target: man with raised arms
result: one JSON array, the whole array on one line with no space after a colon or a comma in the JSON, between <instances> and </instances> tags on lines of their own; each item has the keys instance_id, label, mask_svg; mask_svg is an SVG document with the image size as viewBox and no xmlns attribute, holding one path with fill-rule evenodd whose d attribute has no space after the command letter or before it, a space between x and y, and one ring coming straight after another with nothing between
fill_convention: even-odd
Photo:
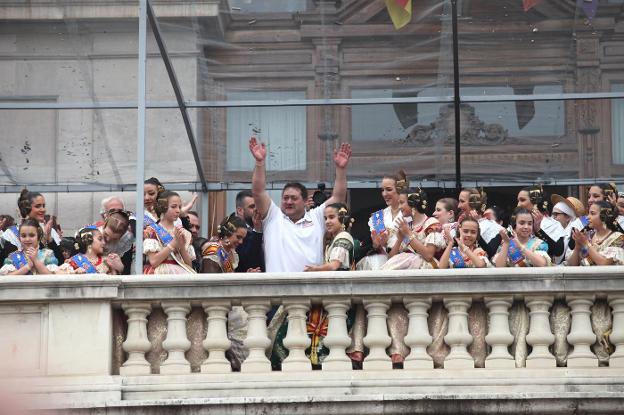
<instances>
[{"instance_id":1,"label":"man with raised arms","mask_svg":"<svg viewBox=\"0 0 624 415\"><path fill-rule=\"evenodd\" d=\"M265 263L267 272L292 272L303 271L306 265L323 263L324 210L325 206L334 203L345 202L347 187L346 170L351 154L351 145L343 143L334 153L333 157L336 166L335 183L333 189L332 196L320 206L306 212L305 205L308 195L307 189L300 183L295 182L287 183L282 190L281 207L277 206L270 198L265 189L265 182L266 170L265 164L267 153L266 144L257 141L256 137L251 137L249 144L250 151L256 161L252 179L252 193L258 213L263 220L264 236Z\"/></svg>"}]
</instances>

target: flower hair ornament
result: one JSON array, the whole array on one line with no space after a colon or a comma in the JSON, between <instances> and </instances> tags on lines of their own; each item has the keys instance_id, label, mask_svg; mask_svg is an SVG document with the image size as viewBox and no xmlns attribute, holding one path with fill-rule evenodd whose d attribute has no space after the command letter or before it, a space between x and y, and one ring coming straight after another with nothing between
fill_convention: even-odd
<instances>
[{"instance_id":1,"label":"flower hair ornament","mask_svg":"<svg viewBox=\"0 0 624 415\"><path fill-rule=\"evenodd\" d=\"M543 189L541 185L537 186L535 186L531 189L529 191L529 198L532 204L537 205L541 204L544 198L543 195L544 197Z\"/></svg>"},{"instance_id":2,"label":"flower hair ornament","mask_svg":"<svg viewBox=\"0 0 624 415\"><path fill-rule=\"evenodd\" d=\"M74 248L78 251L85 250L93 243L94 239L93 232L98 229L92 225L83 228L78 231L75 236Z\"/></svg>"},{"instance_id":3,"label":"flower hair ornament","mask_svg":"<svg viewBox=\"0 0 624 415\"><path fill-rule=\"evenodd\" d=\"M225 218L223 222L217 227L217 233L221 238L230 236L235 233L237 228L233 221L236 216L234 212L232 214Z\"/></svg>"},{"instance_id":4,"label":"flower hair ornament","mask_svg":"<svg viewBox=\"0 0 624 415\"><path fill-rule=\"evenodd\" d=\"M406 179L398 179L400 180L396 180L395 188L399 193L403 190L408 188L409 184Z\"/></svg>"},{"instance_id":5,"label":"flower hair ornament","mask_svg":"<svg viewBox=\"0 0 624 415\"><path fill-rule=\"evenodd\" d=\"M408 194L408 205L415 208L421 212L421 213L425 211L427 207L428 202L427 201L427 197L425 193L420 186L418 187L415 192Z\"/></svg>"},{"instance_id":6,"label":"flower hair ornament","mask_svg":"<svg viewBox=\"0 0 624 415\"><path fill-rule=\"evenodd\" d=\"M469 199L468 203L471 209L473 209L481 213L484 213L487 207L486 205L487 195L482 187L481 190L477 190L478 193L469 193Z\"/></svg>"},{"instance_id":7,"label":"flower hair ornament","mask_svg":"<svg viewBox=\"0 0 624 415\"><path fill-rule=\"evenodd\" d=\"M611 223L617 227L619 226L617 220L617 215L613 206L608 206L610 207L600 207L600 209L599 216L601 221L606 224Z\"/></svg>"},{"instance_id":8,"label":"flower hair ornament","mask_svg":"<svg viewBox=\"0 0 624 415\"><path fill-rule=\"evenodd\" d=\"M338 218L341 225L343 231L352 226L355 221L355 219L350 217L348 210L346 207L342 207L338 209Z\"/></svg>"}]
</instances>

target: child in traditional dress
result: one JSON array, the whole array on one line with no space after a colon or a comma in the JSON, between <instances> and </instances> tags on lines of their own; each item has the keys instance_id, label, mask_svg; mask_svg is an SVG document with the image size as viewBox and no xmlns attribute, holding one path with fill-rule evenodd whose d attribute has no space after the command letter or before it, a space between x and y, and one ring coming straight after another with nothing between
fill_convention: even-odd
<instances>
[{"instance_id":1,"label":"child in traditional dress","mask_svg":"<svg viewBox=\"0 0 624 415\"><path fill-rule=\"evenodd\" d=\"M458 219L458 223L464 218L469 216L477 220L479 224L479 232L478 245L488 254L488 258L493 257L501 243L501 239L499 232L502 228L499 224L485 216L487 208L487 195L483 189L480 190L473 188L462 189L458 197L458 208L460 212Z\"/></svg>"},{"instance_id":2,"label":"child in traditional dress","mask_svg":"<svg viewBox=\"0 0 624 415\"><path fill-rule=\"evenodd\" d=\"M325 271L350 270L352 265L353 257L354 242L352 237L348 231L351 225L351 218L345 205L341 203L335 203L330 205L326 206L324 214L326 231L325 237L326 241L324 264L318 265L307 265L303 271Z\"/></svg>"},{"instance_id":3,"label":"child in traditional dress","mask_svg":"<svg viewBox=\"0 0 624 415\"><path fill-rule=\"evenodd\" d=\"M532 211L524 208L516 208L511 217L511 225L513 229L514 237L510 238L506 230L501 230L500 233L502 242L496 255L494 256L493 261L497 267L543 267L552 265L552 261L548 251L548 245L542 240L533 235L534 226L533 222L534 218Z\"/></svg>"},{"instance_id":4,"label":"child in traditional dress","mask_svg":"<svg viewBox=\"0 0 624 415\"><path fill-rule=\"evenodd\" d=\"M451 242L448 243L440 259L439 264L439 269L456 268L484 268L491 265L488 259L487 254L483 249L478 246L479 230L479 224L477 220L469 216L463 218L457 227L459 238L453 238L449 229L445 229L446 239Z\"/></svg>"},{"instance_id":5,"label":"child in traditional dress","mask_svg":"<svg viewBox=\"0 0 624 415\"><path fill-rule=\"evenodd\" d=\"M346 205L342 203L335 203L326 206L324 212L326 232L325 237L325 246L324 263L319 265L307 265L303 271L346 271L351 270L354 264L354 242L349 230L353 221ZM316 366L321 365L329 351L323 344L323 339L327 335L328 317L326 312L321 305L313 305L308 315L307 330L311 340L311 345L307 352L312 364ZM362 306L355 306L348 313L347 326L352 339L352 343L347 352L353 361L362 362L364 355L363 339L365 322L365 314Z\"/></svg>"},{"instance_id":6,"label":"child in traditional dress","mask_svg":"<svg viewBox=\"0 0 624 415\"><path fill-rule=\"evenodd\" d=\"M23 221L19 227L19 240L21 249L13 252L9 254L0 270L0 275L52 274L56 272L58 268L58 262L52 250L45 248L40 248L39 245L43 236L43 230L40 226L38 221L32 218L28 218Z\"/></svg>"},{"instance_id":7,"label":"child in traditional dress","mask_svg":"<svg viewBox=\"0 0 624 415\"><path fill-rule=\"evenodd\" d=\"M224 219L218 227L217 232L217 237L211 239L208 243L203 246L201 273L230 273L235 272L239 262L239 257L236 250L242 243L247 233L247 226L244 220L233 214Z\"/></svg>"},{"instance_id":8,"label":"child in traditional dress","mask_svg":"<svg viewBox=\"0 0 624 415\"><path fill-rule=\"evenodd\" d=\"M124 266L120 258L117 254L110 254L104 258L104 238L101 232L94 226L89 226L79 230L75 238L74 248L79 252L70 258L60 267L60 271L68 271L69 273L84 274L104 274L115 275L120 274L123 270Z\"/></svg>"},{"instance_id":9,"label":"child in traditional dress","mask_svg":"<svg viewBox=\"0 0 624 415\"><path fill-rule=\"evenodd\" d=\"M180 196L175 192L164 190L158 194L155 204L155 212L159 218L159 222L147 221L144 233L144 253L149 261L144 267L144 274L196 274L192 267L192 262L195 257L195 253L191 243L192 238L190 232L175 224L180 215L182 204Z\"/></svg>"},{"instance_id":10,"label":"child in traditional dress","mask_svg":"<svg viewBox=\"0 0 624 415\"><path fill-rule=\"evenodd\" d=\"M23 189L18 199L18 209L22 220L29 218L36 220L39 224L43 232L43 236L40 240L40 248L47 248L52 250L59 263L64 260L61 248L60 247L61 237L56 230L56 216L49 217L46 221L46 202L44 197L41 193L28 191L27 189ZM3 261L11 252L22 249L19 239L19 232L17 226L12 226L3 232L0 244L3 248L0 252L0 261Z\"/></svg>"},{"instance_id":11,"label":"child in traditional dress","mask_svg":"<svg viewBox=\"0 0 624 415\"><path fill-rule=\"evenodd\" d=\"M624 235L618 231L617 218L617 209L607 201L595 201L589 208L589 227L594 230L593 235L590 240L585 232L574 228L572 232L572 237L575 242L574 248L567 259L567 265L576 266L580 265L584 266L599 265L624 265Z\"/></svg>"},{"instance_id":12,"label":"child in traditional dress","mask_svg":"<svg viewBox=\"0 0 624 415\"><path fill-rule=\"evenodd\" d=\"M542 186L534 186L521 189L517 197L517 207L526 209L532 214L533 234L538 237L547 244L548 250L548 254L551 258L561 256L565 250L565 228L549 214L552 209L552 205L549 200L545 197Z\"/></svg>"}]
</instances>

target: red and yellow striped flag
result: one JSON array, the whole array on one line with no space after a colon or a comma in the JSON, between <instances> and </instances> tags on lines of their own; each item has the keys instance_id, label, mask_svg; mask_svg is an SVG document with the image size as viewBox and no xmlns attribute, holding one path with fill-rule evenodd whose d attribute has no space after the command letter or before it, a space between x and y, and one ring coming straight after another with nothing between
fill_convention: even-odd
<instances>
[{"instance_id":1,"label":"red and yellow striped flag","mask_svg":"<svg viewBox=\"0 0 624 415\"><path fill-rule=\"evenodd\" d=\"M538 5L541 1L542 0L523 0L523 7L525 12Z\"/></svg>"},{"instance_id":2,"label":"red and yellow striped flag","mask_svg":"<svg viewBox=\"0 0 624 415\"><path fill-rule=\"evenodd\" d=\"M397 30L403 27L408 24L411 20L412 12L412 0L385 0L386 7L390 16L394 26Z\"/></svg>"}]
</instances>

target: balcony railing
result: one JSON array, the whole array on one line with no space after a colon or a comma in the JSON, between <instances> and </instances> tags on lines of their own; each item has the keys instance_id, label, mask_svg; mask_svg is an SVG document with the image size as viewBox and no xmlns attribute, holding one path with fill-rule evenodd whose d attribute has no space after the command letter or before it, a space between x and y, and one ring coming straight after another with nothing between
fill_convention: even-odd
<instances>
[{"instance_id":1,"label":"balcony railing","mask_svg":"<svg viewBox=\"0 0 624 415\"><path fill-rule=\"evenodd\" d=\"M621 413L624 403L624 269L620 267L596 267L588 268L544 268L375 272L342 272L271 274L231 274L188 276L71 276L3 277L0 281L0 365L8 390L29 397L21 400L34 407L91 414L106 408L107 413L157 413L164 408L190 414L201 405L216 413L234 413L252 410L270 413L312 413L479 412L570 413L576 412ZM318 371L314 370L304 352L310 343L306 330L306 313L313 305L323 305L329 321L324 344L331 350ZM350 343L347 327L347 310L362 306L366 313L365 357L360 371L354 368L346 350ZM233 343L228 337L228 312L234 307L247 313L246 336L243 343L249 354L235 373L225 354ZM283 344L289 349L279 371L273 368L267 355L272 327L266 313L282 305L288 332ZM402 365L393 364L387 349L391 342L387 314L397 307L407 309L403 341L410 349Z\"/></svg>"}]
</instances>

